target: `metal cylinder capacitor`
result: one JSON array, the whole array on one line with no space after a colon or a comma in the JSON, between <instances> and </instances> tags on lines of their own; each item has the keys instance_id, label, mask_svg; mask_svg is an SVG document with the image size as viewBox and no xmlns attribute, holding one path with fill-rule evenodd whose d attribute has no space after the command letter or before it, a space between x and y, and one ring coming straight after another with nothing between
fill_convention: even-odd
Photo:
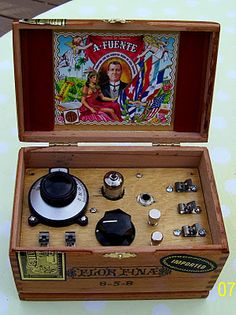
<instances>
[{"instance_id":1,"label":"metal cylinder capacitor","mask_svg":"<svg viewBox=\"0 0 236 315\"><path fill-rule=\"evenodd\" d=\"M103 179L103 183L102 192L104 197L110 200L117 200L122 198L124 194L124 187L123 189L124 180L123 175L116 171L110 171L106 173Z\"/></svg>"}]
</instances>

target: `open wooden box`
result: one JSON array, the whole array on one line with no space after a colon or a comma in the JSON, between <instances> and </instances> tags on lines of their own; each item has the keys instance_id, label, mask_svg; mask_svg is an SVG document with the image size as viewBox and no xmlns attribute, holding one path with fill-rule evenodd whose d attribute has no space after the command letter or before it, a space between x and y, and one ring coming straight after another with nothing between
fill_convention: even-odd
<instances>
[{"instance_id":1,"label":"open wooden box","mask_svg":"<svg viewBox=\"0 0 236 315\"><path fill-rule=\"evenodd\" d=\"M180 142L207 142L220 28L218 23L158 21L117 21L73 20L63 21L60 26L58 20L35 20L13 23L14 51L19 137L21 141L38 141L49 142L50 147L29 147L20 150L18 163L10 245L10 258L16 285L20 298L27 300L76 300L127 299L192 298L206 297L216 281L229 254L226 236L210 160L207 148L180 146ZM84 46L92 39L112 40L116 47L129 36L132 40L148 36L167 40L163 48L171 58L171 92L167 103L160 103L152 123L146 119L144 123L134 119L104 123L58 123L58 118L66 117L66 101L61 98L70 78L64 76L65 86L58 89L63 70L55 69L56 60L62 56L61 49L57 54L54 49L70 38L80 37L85 34ZM87 209L96 208L96 213L87 211L89 223L84 227L74 224L68 227L51 227L41 224L31 228L28 224L29 211L28 195L31 185L52 167L66 167L84 182L89 192L89 201ZM101 246L95 236L96 224L106 211L120 208L131 216L136 232L134 241L128 246ZM104 198L101 192L104 173L114 169L124 175L125 193L121 200L113 201ZM154 207L160 209L161 217L158 226L150 226L147 221L148 211L154 206L144 207L136 202L137 195L146 191L156 198ZM207 232L206 237L175 237L172 230L200 222ZM189 178L198 186L198 192L168 193L165 188L177 182L183 182ZM81 146L79 142L151 142L153 146L107 146ZM194 200L203 209L200 214L179 215L176 205ZM126 73L126 93L141 73L140 69ZM39 246L37 234L41 231L50 231L50 241L47 247ZM77 239L74 247L65 246L64 235L66 231L75 231ZM156 230L161 231L164 237L158 246L151 246L150 235ZM63 113L55 116L55 99L60 100L56 105ZM151 44L147 42L134 47L144 50ZM167 85L163 71L161 88ZM124 56L118 55L116 49L116 58L120 57L124 69ZM159 116L161 108L168 114ZM122 110L122 119L127 115ZM174 48L175 52L171 50L171 40ZM100 69L97 61L95 70ZM104 64L111 58L109 54ZM133 66L128 59L127 64Z\"/></svg>"}]
</instances>

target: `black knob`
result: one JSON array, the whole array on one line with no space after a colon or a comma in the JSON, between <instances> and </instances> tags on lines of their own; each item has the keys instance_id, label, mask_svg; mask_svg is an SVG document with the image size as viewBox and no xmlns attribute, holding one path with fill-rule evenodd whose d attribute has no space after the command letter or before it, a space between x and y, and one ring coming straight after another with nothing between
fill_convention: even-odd
<instances>
[{"instance_id":1,"label":"black knob","mask_svg":"<svg viewBox=\"0 0 236 315\"><path fill-rule=\"evenodd\" d=\"M70 204L74 199L77 193L77 186L73 176L67 173L58 171L59 172L55 172L47 174L42 180L40 186L40 193L42 198L47 204L52 206L55 207L64 207Z\"/></svg>"},{"instance_id":2,"label":"black knob","mask_svg":"<svg viewBox=\"0 0 236 315\"><path fill-rule=\"evenodd\" d=\"M110 211L106 211L104 216L97 224L95 233L97 238L101 245L106 246L113 246L130 245L134 239L135 235L135 228L131 220L131 216L120 209Z\"/></svg>"}]
</instances>

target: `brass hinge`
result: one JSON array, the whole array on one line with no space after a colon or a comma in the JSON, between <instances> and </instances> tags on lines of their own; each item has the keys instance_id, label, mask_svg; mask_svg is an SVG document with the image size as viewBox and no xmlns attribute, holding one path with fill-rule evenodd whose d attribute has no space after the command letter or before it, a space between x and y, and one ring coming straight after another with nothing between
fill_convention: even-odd
<instances>
[{"instance_id":1,"label":"brass hinge","mask_svg":"<svg viewBox=\"0 0 236 315\"><path fill-rule=\"evenodd\" d=\"M106 19L108 20L103 20L104 22L112 24L117 23L125 24L128 23L132 22L124 19Z\"/></svg>"},{"instance_id":2,"label":"brass hinge","mask_svg":"<svg viewBox=\"0 0 236 315\"><path fill-rule=\"evenodd\" d=\"M49 143L49 147L77 147L80 145L77 143Z\"/></svg>"},{"instance_id":3,"label":"brass hinge","mask_svg":"<svg viewBox=\"0 0 236 315\"><path fill-rule=\"evenodd\" d=\"M44 25L61 26L65 26L66 24L66 19L22 19L18 22L33 25Z\"/></svg>"},{"instance_id":4,"label":"brass hinge","mask_svg":"<svg viewBox=\"0 0 236 315\"><path fill-rule=\"evenodd\" d=\"M161 146L168 146L166 147L173 146L178 146L179 148L180 144L181 143L152 143L153 148L154 147Z\"/></svg>"}]
</instances>

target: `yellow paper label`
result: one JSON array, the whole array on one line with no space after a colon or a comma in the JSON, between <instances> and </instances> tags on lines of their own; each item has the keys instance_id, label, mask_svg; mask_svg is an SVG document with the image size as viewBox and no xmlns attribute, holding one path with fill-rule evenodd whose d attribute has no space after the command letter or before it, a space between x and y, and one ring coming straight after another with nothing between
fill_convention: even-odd
<instances>
[{"instance_id":1,"label":"yellow paper label","mask_svg":"<svg viewBox=\"0 0 236 315\"><path fill-rule=\"evenodd\" d=\"M20 270L22 280L65 280L65 267L64 254L55 252L18 252L18 259Z\"/></svg>"}]
</instances>

